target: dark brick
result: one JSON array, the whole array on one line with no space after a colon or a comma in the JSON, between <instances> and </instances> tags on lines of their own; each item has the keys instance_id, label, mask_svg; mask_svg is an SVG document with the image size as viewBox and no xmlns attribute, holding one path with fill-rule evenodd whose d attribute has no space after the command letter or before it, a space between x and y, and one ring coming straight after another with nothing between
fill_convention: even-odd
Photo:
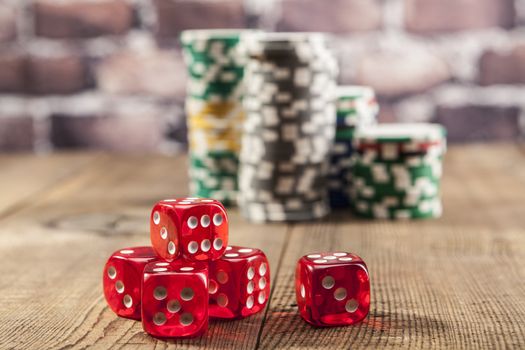
<instances>
[{"instance_id":1,"label":"dark brick","mask_svg":"<svg viewBox=\"0 0 525 350\"><path fill-rule=\"evenodd\" d=\"M51 140L53 145L57 148L85 148L121 152L153 152L158 150L165 137L164 123L154 116L79 116L73 117L65 115L53 115L51 118Z\"/></svg>"},{"instance_id":2,"label":"dark brick","mask_svg":"<svg viewBox=\"0 0 525 350\"><path fill-rule=\"evenodd\" d=\"M26 59L24 56L16 54L0 54L0 92L8 93L23 92L25 87Z\"/></svg>"},{"instance_id":3,"label":"dark brick","mask_svg":"<svg viewBox=\"0 0 525 350\"><path fill-rule=\"evenodd\" d=\"M44 57L33 57L28 58L27 69L27 90L32 93L39 94L65 94L77 92L86 88L89 86L89 82L87 66L81 58L74 56L52 58Z\"/></svg>"},{"instance_id":4,"label":"dark brick","mask_svg":"<svg viewBox=\"0 0 525 350\"><path fill-rule=\"evenodd\" d=\"M35 5L34 9L35 21L35 31L37 35L54 38L87 38L105 35L117 35L125 33L132 27L134 19L133 9L129 3L119 0L101 0L97 1L79 0L62 1L52 0L38 0Z\"/></svg>"},{"instance_id":5,"label":"dark brick","mask_svg":"<svg viewBox=\"0 0 525 350\"><path fill-rule=\"evenodd\" d=\"M0 4L0 42L5 42L13 40L16 36L16 19L17 11L13 8L5 4Z\"/></svg>"},{"instance_id":6,"label":"dark brick","mask_svg":"<svg viewBox=\"0 0 525 350\"><path fill-rule=\"evenodd\" d=\"M177 37L182 30L189 29L231 28L241 28L245 26L245 16L242 0L220 0L216 1L204 0L154 0L154 3L158 20L157 35L161 37Z\"/></svg>"},{"instance_id":7,"label":"dark brick","mask_svg":"<svg viewBox=\"0 0 525 350\"><path fill-rule=\"evenodd\" d=\"M155 50L141 53L133 52L122 52L107 58L99 64L96 70L97 80L98 84L103 91L113 94L145 94L169 97L182 96L185 91L186 78L184 65L181 55L171 51Z\"/></svg>"},{"instance_id":8,"label":"dark brick","mask_svg":"<svg viewBox=\"0 0 525 350\"><path fill-rule=\"evenodd\" d=\"M516 13L513 0L405 0L405 25L409 31L425 34L466 30L493 27L500 27L509 28L513 26L515 21Z\"/></svg>"},{"instance_id":9,"label":"dark brick","mask_svg":"<svg viewBox=\"0 0 525 350\"><path fill-rule=\"evenodd\" d=\"M352 63L356 65L356 79L355 83L362 85L367 85L373 87L380 96L387 97L397 97L425 91L437 85L450 79L451 75L448 66L444 60L428 52L417 49L406 48L404 52L392 52L376 51L368 52L355 62Z\"/></svg>"},{"instance_id":10,"label":"dark brick","mask_svg":"<svg viewBox=\"0 0 525 350\"><path fill-rule=\"evenodd\" d=\"M316 0L282 0L282 16L277 26L279 30L288 31L321 31L339 33L373 30L377 29L381 26L382 18L382 11L381 6L377 0L332 0L328 1Z\"/></svg>"},{"instance_id":11,"label":"dark brick","mask_svg":"<svg viewBox=\"0 0 525 350\"><path fill-rule=\"evenodd\" d=\"M521 136L519 119L520 111L519 107L504 107L471 105L458 107L450 107L442 106L438 107L435 114L434 121L444 125L448 131L448 139L452 142L493 141L497 140L502 141L516 140Z\"/></svg>"},{"instance_id":12,"label":"dark brick","mask_svg":"<svg viewBox=\"0 0 525 350\"><path fill-rule=\"evenodd\" d=\"M484 85L503 84L525 84L525 45L515 47L512 51L507 53L491 51L488 51L483 54L480 60L480 84Z\"/></svg>"},{"instance_id":13,"label":"dark brick","mask_svg":"<svg viewBox=\"0 0 525 350\"><path fill-rule=\"evenodd\" d=\"M33 120L32 118L25 116L16 116L12 117L0 116L0 151L27 151L33 150L35 136Z\"/></svg>"}]
</instances>

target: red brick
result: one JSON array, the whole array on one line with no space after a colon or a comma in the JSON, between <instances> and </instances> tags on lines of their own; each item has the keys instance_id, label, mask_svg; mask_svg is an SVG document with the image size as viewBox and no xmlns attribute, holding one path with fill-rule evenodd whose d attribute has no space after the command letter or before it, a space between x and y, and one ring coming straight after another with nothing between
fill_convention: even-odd
<instances>
[{"instance_id":1,"label":"red brick","mask_svg":"<svg viewBox=\"0 0 525 350\"><path fill-rule=\"evenodd\" d=\"M85 148L121 152L147 152L158 151L161 144L164 140L164 125L159 119L153 116L84 116L53 115L51 118L51 140L53 145L57 148Z\"/></svg>"},{"instance_id":2,"label":"red brick","mask_svg":"<svg viewBox=\"0 0 525 350\"><path fill-rule=\"evenodd\" d=\"M105 35L117 35L125 33L133 26L134 16L133 10L130 4L121 0L100 0L96 1L82 0L71 0L67 1L49 0L38 0L35 5L34 9L35 15L35 31L37 35L54 38L87 38Z\"/></svg>"},{"instance_id":3,"label":"red brick","mask_svg":"<svg viewBox=\"0 0 525 350\"><path fill-rule=\"evenodd\" d=\"M448 139L452 142L491 141L502 141L517 140L521 134L519 121L520 109L517 107L504 107L471 105L466 106L454 107L440 106L436 110L434 121L444 125L447 129L448 133Z\"/></svg>"},{"instance_id":4,"label":"red brick","mask_svg":"<svg viewBox=\"0 0 525 350\"><path fill-rule=\"evenodd\" d=\"M405 25L409 31L426 34L484 28L491 27L501 27L508 28L514 25L516 13L513 0L405 0Z\"/></svg>"},{"instance_id":5,"label":"red brick","mask_svg":"<svg viewBox=\"0 0 525 350\"><path fill-rule=\"evenodd\" d=\"M0 92L14 93L15 92L23 92L25 87L25 77L26 59L24 56L15 54L0 54Z\"/></svg>"},{"instance_id":6,"label":"red brick","mask_svg":"<svg viewBox=\"0 0 525 350\"><path fill-rule=\"evenodd\" d=\"M186 80L185 69L181 55L171 51L154 50L140 53L130 51L117 54L109 57L102 62L97 68L96 72L98 84L103 91L113 94L144 94L168 97L182 96L185 91L185 86Z\"/></svg>"},{"instance_id":7,"label":"red brick","mask_svg":"<svg viewBox=\"0 0 525 350\"><path fill-rule=\"evenodd\" d=\"M177 37L182 30L189 29L231 28L241 28L245 26L245 16L242 0L217 0L213 1L209 0L154 0L154 3L158 20L157 35L161 37Z\"/></svg>"},{"instance_id":8,"label":"red brick","mask_svg":"<svg viewBox=\"0 0 525 350\"><path fill-rule=\"evenodd\" d=\"M382 18L382 11L381 6L377 0L332 0L328 1L316 0L282 0L282 15L278 25L278 30L291 31L321 31L339 33L373 30L377 29L381 26Z\"/></svg>"},{"instance_id":9,"label":"red brick","mask_svg":"<svg viewBox=\"0 0 525 350\"><path fill-rule=\"evenodd\" d=\"M509 52L503 52L487 51L481 56L480 63L480 84L484 85L503 84L525 84L525 45L515 47L515 48Z\"/></svg>"},{"instance_id":10,"label":"red brick","mask_svg":"<svg viewBox=\"0 0 525 350\"><path fill-rule=\"evenodd\" d=\"M16 37L16 19L17 11L13 8L5 4L0 4L0 42L6 42L12 40Z\"/></svg>"},{"instance_id":11,"label":"red brick","mask_svg":"<svg viewBox=\"0 0 525 350\"><path fill-rule=\"evenodd\" d=\"M0 151L22 151L33 150L35 135L33 122L32 118L25 116L18 116L10 117L0 116Z\"/></svg>"},{"instance_id":12,"label":"red brick","mask_svg":"<svg viewBox=\"0 0 525 350\"><path fill-rule=\"evenodd\" d=\"M46 57L36 57L34 56L29 58L27 66L27 91L36 94L65 94L77 92L86 88L89 86L88 71L85 62L80 58L75 56L57 57L50 58Z\"/></svg>"},{"instance_id":13,"label":"red brick","mask_svg":"<svg viewBox=\"0 0 525 350\"><path fill-rule=\"evenodd\" d=\"M425 51L417 50L411 50L407 48L404 52L382 52L384 51L370 52L363 56L355 63L357 68L356 77L356 83L363 85L368 85L374 88L380 96L389 97L396 97L425 91L437 85L450 79L450 72L446 63L438 57Z\"/></svg>"},{"instance_id":14,"label":"red brick","mask_svg":"<svg viewBox=\"0 0 525 350\"><path fill-rule=\"evenodd\" d=\"M392 104L389 103L385 101L379 101L380 107L379 113L377 117L379 123L393 123L398 121L398 119Z\"/></svg>"}]
</instances>

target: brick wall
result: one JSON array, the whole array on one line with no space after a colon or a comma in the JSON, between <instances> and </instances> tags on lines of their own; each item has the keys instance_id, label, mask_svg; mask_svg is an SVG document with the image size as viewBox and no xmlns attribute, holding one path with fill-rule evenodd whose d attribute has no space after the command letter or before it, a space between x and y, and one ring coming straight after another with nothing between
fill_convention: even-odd
<instances>
[{"instance_id":1,"label":"brick wall","mask_svg":"<svg viewBox=\"0 0 525 350\"><path fill-rule=\"evenodd\" d=\"M0 150L28 150L43 151L85 147L121 151L152 151L173 152L185 148L185 129L182 102L184 93L185 73L177 38L180 31L189 28L254 27L270 30L297 31L326 31L334 34L334 45L342 67L341 82L372 85L380 95L382 121L438 121L448 126L451 141L514 140L522 135L521 122L525 109L525 0L112 0L0 0Z\"/></svg>"}]
</instances>

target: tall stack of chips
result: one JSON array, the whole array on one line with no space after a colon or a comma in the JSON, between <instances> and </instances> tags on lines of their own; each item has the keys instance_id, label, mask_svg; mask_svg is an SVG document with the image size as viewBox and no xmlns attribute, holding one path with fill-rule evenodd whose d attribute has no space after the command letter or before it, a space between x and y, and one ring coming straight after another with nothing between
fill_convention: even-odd
<instances>
[{"instance_id":1,"label":"tall stack of chips","mask_svg":"<svg viewBox=\"0 0 525 350\"><path fill-rule=\"evenodd\" d=\"M381 124L358 129L354 135L355 139L354 144L355 150L353 160L353 193L354 209L358 215L371 218L386 219L434 218L441 216L442 208L440 197L440 180L442 172L442 159L446 150L446 131L442 126L435 124L422 124Z\"/></svg>"},{"instance_id":2,"label":"tall stack of chips","mask_svg":"<svg viewBox=\"0 0 525 350\"><path fill-rule=\"evenodd\" d=\"M244 72L244 64L236 51L243 30L191 30L182 32L181 39L185 60L188 70L188 76L186 107L189 145L190 175L190 191L193 196L217 199L226 204L235 203L237 192L238 156L240 149L242 123L244 118L241 102L242 89L241 84Z\"/></svg>"},{"instance_id":3,"label":"tall stack of chips","mask_svg":"<svg viewBox=\"0 0 525 350\"><path fill-rule=\"evenodd\" d=\"M327 185L328 161L335 134L335 79L338 69L334 58L327 47L324 35L313 33L257 33L247 37L244 43L249 60L246 67L244 105L247 115L244 129L240 159L239 206L244 216L253 221L290 221L314 219L326 215L329 210Z\"/></svg>"},{"instance_id":4,"label":"tall stack of chips","mask_svg":"<svg viewBox=\"0 0 525 350\"><path fill-rule=\"evenodd\" d=\"M351 159L353 152L353 136L356 128L375 124L379 108L373 89L369 87L361 86L338 86L336 92L337 96L336 107L336 127L335 142L332 150L330 167L329 184L330 205L334 208L348 207L351 202L350 198L352 185L352 178Z\"/></svg>"}]
</instances>

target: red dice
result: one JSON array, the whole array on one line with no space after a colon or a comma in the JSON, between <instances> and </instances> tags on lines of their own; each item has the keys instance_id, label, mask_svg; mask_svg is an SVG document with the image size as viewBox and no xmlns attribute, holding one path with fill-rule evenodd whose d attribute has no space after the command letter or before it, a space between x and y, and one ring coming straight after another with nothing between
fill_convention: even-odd
<instances>
[{"instance_id":1,"label":"red dice","mask_svg":"<svg viewBox=\"0 0 525 350\"><path fill-rule=\"evenodd\" d=\"M354 324L364 319L369 312L370 300L370 286L368 270L364 261L354 254L342 252L318 253L304 256L297 262L295 285L297 302L300 314L308 323L318 326L334 326Z\"/></svg>"},{"instance_id":2,"label":"red dice","mask_svg":"<svg viewBox=\"0 0 525 350\"><path fill-rule=\"evenodd\" d=\"M268 299L270 291L270 273L268 261L264 253L260 249L232 246L228 246L224 256L217 260L209 263L209 292L210 296L209 303L209 313L210 317L222 318L228 319L245 317L258 312L263 309Z\"/></svg>"},{"instance_id":3,"label":"red dice","mask_svg":"<svg viewBox=\"0 0 525 350\"><path fill-rule=\"evenodd\" d=\"M150 236L153 247L159 256L166 260L171 261L179 257L188 261L209 261L217 259L223 255L228 242L228 220L224 206L218 201L210 199L188 198L181 199L170 199L161 201L155 205L152 211L150 221Z\"/></svg>"},{"instance_id":4,"label":"red dice","mask_svg":"<svg viewBox=\"0 0 525 350\"><path fill-rule=\"evenodd\" d=\"M105 265L103 275L103 284L104 294L108 304L118 316L140 320L141 316L141 284L144 267L150 262L155 261L159 259L151 247L133 247L120 250L112 254Z\"/></svg>"},{"instance_id":5,"label":"red dice","mask_svg":"<svg viewBox=\"0 0 525 350\"><path fill-rule=\"evenodd\" d=\"M209 317L228 319L247 317L264 309L270 295L270 273L268 261L264 253L259 249L233 246L228 246L228 220L225 209L221 203L213 199L184 198L159 201L153 208L150 218L150 235L152 247L127 248L114 253L109 259L104 269L103 283L105 296L110 307L120 316L141 320L145 332L159 338L178 338L199 336L207 330Z\"/></svg>"},{"instance_id":6,"label":"red dice","mask_svg":"<svg viewBox=\"0 0 525 350\"><path fill-rule=\"evenodd\" d=\"M202 263L178 260L173 262L154 262L146 265L143 276L142 295L142 322L144 330L151 335L158 337L181 337L198 336L207 330L208 322L208 272L206 264Z\"/></svg>"}]
</instances>

